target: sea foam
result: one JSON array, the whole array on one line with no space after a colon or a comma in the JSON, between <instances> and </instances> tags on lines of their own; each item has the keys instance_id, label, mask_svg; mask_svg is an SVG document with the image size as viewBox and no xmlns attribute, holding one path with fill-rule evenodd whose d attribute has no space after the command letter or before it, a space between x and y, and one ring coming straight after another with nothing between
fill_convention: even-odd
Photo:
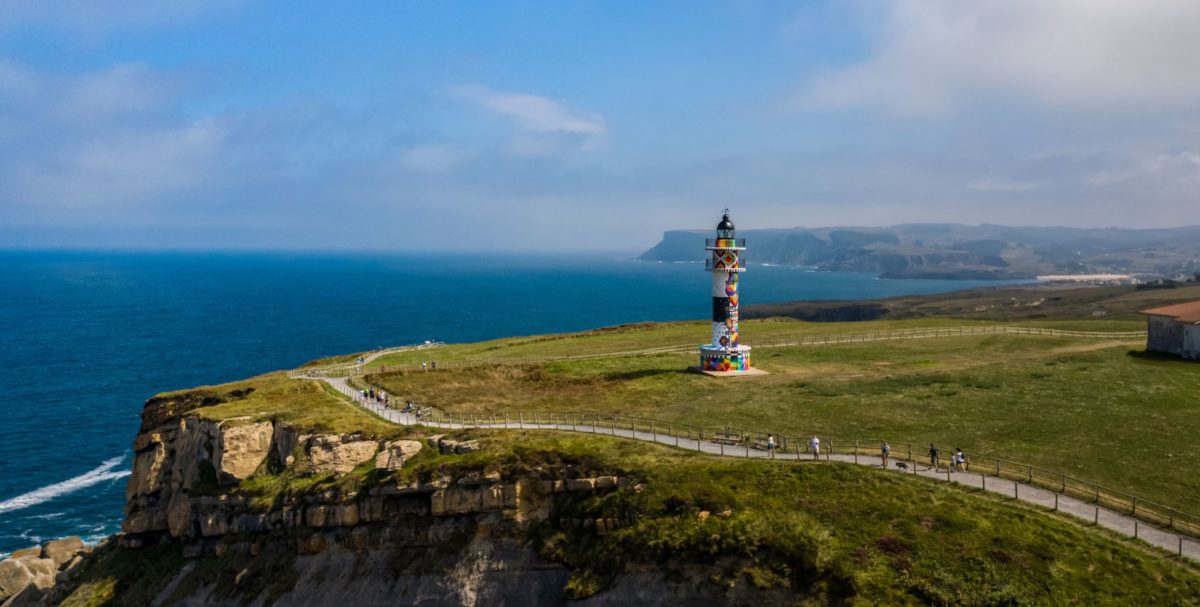
<instances>
[{"instance_id":1,"label":"sea foam","mask_svg":"<svg viewBox=\"0 0 1200 607\"><path fill-rule=\"evenodd\" d=\"M4 501L0 503L0 514L40 504L84 488L106 481L122 478L131 475L131 470L112 470L125 458L117 457L105 461L98 467L86 473L68 480L46 486Z\"/></svg>"}]
</instances>

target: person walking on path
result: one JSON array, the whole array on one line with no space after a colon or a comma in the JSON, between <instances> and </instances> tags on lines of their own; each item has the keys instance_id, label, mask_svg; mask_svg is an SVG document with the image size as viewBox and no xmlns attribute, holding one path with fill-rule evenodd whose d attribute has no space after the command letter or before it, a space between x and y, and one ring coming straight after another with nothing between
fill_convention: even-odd
<instances>
[{"instance_id":1,"label":"person walking on path","mask_svg":"<svg viewBox=\"0 0 1200 607\"><path fill-rule=\"evenodd\" d=\"M771 434L767 434L766 448L769 458L775 459L776 451L776 445L774 436Z\"/></svg>"},{"instance_id":2,"label":"person walking on path","mask_svg":"<svg viewBox=\"0 0 1200 607\"><path fill-rule=\"evenodd\" d=\"M427 369L427 363L424 361L422 361L421 366L422 371L426 371Z\"/></svg>"},{"instance_id":3,"label":"person walking on path","mask_svg":"<svg viewBox=\"0 0 1200 607\"><path fill-rule=\"evenodd\" d=\"M938 458L939 452L936 446L932 442L929 449L930 463L931 468L936 471L938 470Z\"/></svg>"},{"instance_id":4,"label":"person walking on path","mask_svg":"<svg viewBox=\"0 0 1200 607\"><path fill-rule=\"evenodd\" d=\"M956 469L961 472L966 472L966 458L964 453L961 448L956 447L956 452L955 456L956 464Z\"/></svg>"},{"instance_id":5,"label":"person walking on path","mask_svg":"<svg viewBox=\"0 0 1200 607\"><path fill-rule=\"evenodd\" d=\"M881 450L882 468L887 469L890 451L890 445L886 441L881 444Z\"/></svg>"},{"instance_id":6,"label":"person walking on path","mask_svg":"<svg viewBox=\"0 0 1200 607\"><path fill-rule=\"evenodd\" d=\"M811 440L811 446L815 460L819 460L820 452L820 441L819 437L814 435Z\"/></svg>"}]
</instances>

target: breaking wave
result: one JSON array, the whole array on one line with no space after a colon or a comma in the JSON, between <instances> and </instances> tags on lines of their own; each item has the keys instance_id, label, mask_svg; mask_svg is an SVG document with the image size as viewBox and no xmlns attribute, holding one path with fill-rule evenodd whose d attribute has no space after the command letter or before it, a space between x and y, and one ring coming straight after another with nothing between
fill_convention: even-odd
<instances>
[{"instance_id":1,"label":"breaking wave","mask_svg":"<svg viewBox=\"0 0 1200 607\"><path fill-rule=\"evenodd\" d=\"M105 461L98 467L86 473L68 480L46 486L4 501L0 503L0 514L29 507L46 502L63 495L106 481L122 478L131 475L131 470L112 470L125 458L117 457Z\"/></svg>"}]
</instances>

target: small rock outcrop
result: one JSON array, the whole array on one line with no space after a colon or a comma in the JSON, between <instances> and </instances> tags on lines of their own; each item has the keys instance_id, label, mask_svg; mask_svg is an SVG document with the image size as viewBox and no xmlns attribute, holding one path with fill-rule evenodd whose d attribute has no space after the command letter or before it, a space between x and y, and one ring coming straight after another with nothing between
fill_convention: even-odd
<instances>
[{"instance_id":1,"label":"small rock outcrop","mask_svg":"<svg viewBox=\"0 0 1200 607\"><path fill-rule=\"evenodd\" d=\"M59 579L74 569L81 560L81 555L91 551L78 536L48 542L43 546L14 551L11 558L0 561L0 604L36 604L44 590L52 588Z\"/></svg>"},{"instance_id":2,"label":"small rock outcrop","mask_svg":"<svg viewBox=\"0 0 1200 607\"><path fill-rule=\"evenodd\" d=\"M396 470L402 467L407 461L421 450L423 445L420 441L400 439L385 443L383 449L377 454L375 465L377 469L390 470Z\"/></svg>"},{"instance_id":3,"label":"small rock outcrop","mask_svg":"<svg viewBox=\"0 0 1200 607\"><path fill-rule=\"evenodd\" d=\"M222 483L237 482L243 480L253 474L266 459L272 444L274 426L270 421L252 424L229 427L221 426L221 439L216 459L220 462L219 479Z\"/></svg>"},{"instance_id":4,"label":"small rock outcrop","mask_svg":"<svg viewBox=\"0 0 1200 607\"><path fill-rule=\"evenodd\" d=\"M352 436L348 437L339 435L318 435L310 438L307 445L307 450L313 471L321 474L333 473L340 474L348 473L361 464L374 458L379 448L378 442L371 440L362 440Z\"/></svg>"}]
</instances>

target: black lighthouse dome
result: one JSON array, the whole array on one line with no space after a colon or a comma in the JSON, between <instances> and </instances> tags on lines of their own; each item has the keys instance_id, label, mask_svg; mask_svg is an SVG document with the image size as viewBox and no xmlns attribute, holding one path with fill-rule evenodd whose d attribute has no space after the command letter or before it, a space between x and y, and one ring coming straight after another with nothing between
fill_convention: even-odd
<instances>
[{"instance_id":1,"label":"black lighthouse dome","mask_svg":"<svg viewBox=\"0 0 1200 607\"><path fill-rule=\"evenodd\" d=\"M721 222L718 224L716 229L719 231L734 231L735 229L734 225L730 219L727 210L723 215Z\"/></svg>"}]
</instances>

